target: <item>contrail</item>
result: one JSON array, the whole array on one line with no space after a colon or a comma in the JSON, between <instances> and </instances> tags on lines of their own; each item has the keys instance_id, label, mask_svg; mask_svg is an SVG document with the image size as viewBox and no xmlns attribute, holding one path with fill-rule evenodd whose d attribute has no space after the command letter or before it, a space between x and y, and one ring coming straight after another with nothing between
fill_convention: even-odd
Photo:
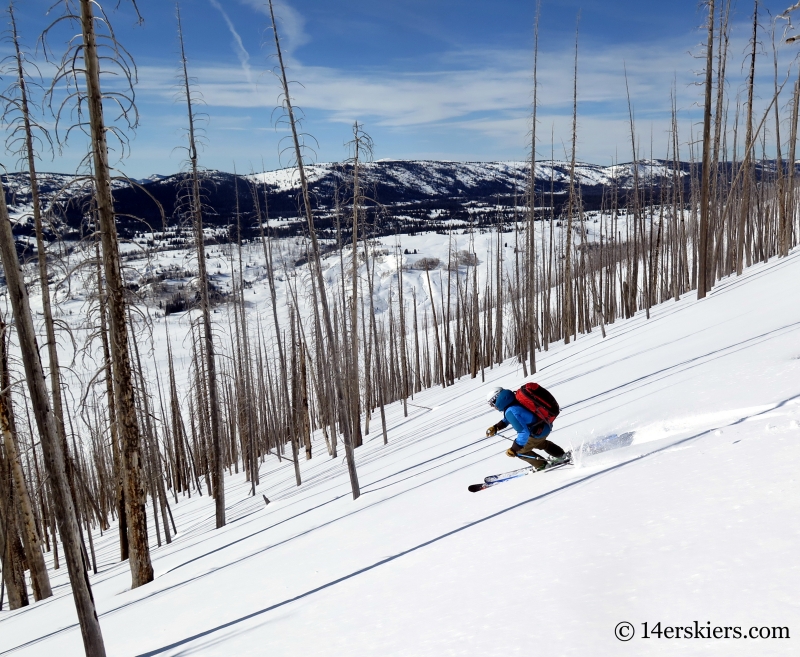
<instances>
[{"instance_id":1,"label":"contrail","mask_svg":"<svg viewBox=\"0 0 800 657\"><path fill-rule=\"evenodd\" d=\"M219 0L209 0L212 5L221 13L234 39L234 47L245 75L249 84L253 86L251 70L249 63L250 58L249 54L245 48L242 40L230 18L218 1Z\"/></svg>"}]
</instances>

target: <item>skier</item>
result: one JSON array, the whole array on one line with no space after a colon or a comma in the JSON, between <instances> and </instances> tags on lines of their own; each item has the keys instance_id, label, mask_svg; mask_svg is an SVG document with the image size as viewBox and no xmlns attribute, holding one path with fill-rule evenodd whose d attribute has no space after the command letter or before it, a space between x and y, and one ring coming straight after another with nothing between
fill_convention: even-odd
<instances>
[{"instance_id":1,"label":"skier","mask_svg":"<svg viewBox=\"0 0 800 657\"><path fill-rule=\"evenodd\" d=\"M529 464L537 471L544 469L549 462L536 454L532 450L542 450L555 459L564 460L570 457L561 447L546 439L552 430L552 424L538 417L518 402L514 392L497 386L488 393L487 400L490 406L503 413L504 419L488 428L486 432L486 436L494 436L499 431L510 425L517 431L517 435L512 445L505 453L510 457L517 457Z\"/></svg>"}]
</instances>

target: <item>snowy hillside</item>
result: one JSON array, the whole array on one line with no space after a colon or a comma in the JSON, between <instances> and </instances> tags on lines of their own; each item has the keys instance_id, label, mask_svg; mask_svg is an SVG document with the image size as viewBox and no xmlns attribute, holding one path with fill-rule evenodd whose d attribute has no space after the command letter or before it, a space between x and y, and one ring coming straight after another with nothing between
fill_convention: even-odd
<instances>
[{"instance_id":1,"label":"snowy hillside","mask_svg":"<svg viewBox=\"0 0 800 657\"><path fill-rule=\"evenodd\" d=\"M325 458L322 438L315 439L313 460L301 462L303 486L296 488L291 461L266 460L255 498L240 473L227 477L228 526L215 531L213 502L206 496L179 499L172 507L179 534L171 545L152 549L156 580L131 592L128 565L117 563L117 528L92 536L101 569L91 580L108 652L116 656L175 655L367 656L516 655L794 655L800 631L798 545L800 428L800 251L788 258L754 266L741 277L723 280L702 303L689 294L677 303L668 303L610 326L605 341L597 331L539 356L537 380L552 390L564 408L551 439L578 454L575 466L527 476L472 495L466 487L487 475L521 467L503 454L511 435L484 438L485 428L500 418L483 401L489 385L519 386L523 381L520 369L511 363L485 371L485 381L462 379L450 388L426 390L414 398L405 418L398 403L389 408L389 445L374 430L355 454L363 496L353 502L344 463ZM0 655L81 655L81 639L63 567L53 575L55 597L13 612L0 612ZM687 639L653 635L654 627L696 627L728 629L729 638ZM599 451L604 437L633 431L632 444ZM628 637L623 621L631 623L636 636L621 645L614 631ZM783 626L792 638L757 638ZM737 627L745 634L756 628L748 640L732 638Z\"/></svg>"},{"instance_id":2,"label":"snowy hillside","mask_svg":"<svg viewBox=\"0 0 800 657\"><path fill-rule=\"evenodd\" d=\"M530 174L530 161L490 162L466 162L407 160L380 160L363 164L363 173L367 181L378 180L388 187L415 192L421 196L450 196L480 187L490 181L502 181L512 190L515 185L522 191L528 183ZM632 186L634 171L633 163L608 166L577 162L575 170L576 184L580 186L616 185L623 188ZM300 189L299 175L296 166L248 176L249 178L265 184L277 191ZM570 180L570 162L557 160L536 163L536 176L538 184L544 188L552 179L560 188ZM638 174L643 181L673 176L671 163L658 160L648 160L637 163ZM308 167L308 181L314 183L337 174L343 167L337 163L322 163ZM681 168L675 173L679 177L687 176L688 165L681 163Z\"/></svg>"},{"instance_id":3,"label":"snowy hillside","mask_svg":"<svg viewBox=\"0 0 800 657\"><path fill-rule=\"evenodd\" d=\"M440 310L447 295L475 280L481 290L495 279L494 265L499 249L505 277L513 280L527 238L524 232L503 234L454 230L450 236L426 232L380 239L369 249L376 252L373 283L374 312L382 326L387 322L390 302L397 311L401 270L404 301L410 307L414 298L421 325L423 317L432 318L432 298ZM152 356L143 363L154 377L156 368L163 373L168 369L166 335L170 334L182 393L188 397L192 353L186 338L200 313L193 301L197 287L197 253L192 247L153 251L147 247L151 236L143 235L123 245L124 259L123 274L130 290L135 290L134 303L151 321L138 323L148 342L152 340ZM56 317L69 326L78 346L89 345L97 329L93 320L97 312L95 284L81 263L93 257L92 247L77 248L62 260L54 260L52 267L65 282L58 287ZM295 297L303 319L311 322L314 301L310 292L310 271L305 259L307 244L300 239L288 238L273 241L276 276L276 298L282 330L289 330L288 308ZM239 254L236 245L220 244L205 248L211 284L221 298L213 313L215 332L220 335L222 352L231 353L231 331L234 324L232 296L239 279ZM246 289L247 320L252 329L272 338L275 334L264 247L260 240L242 246L242 273ZM349 281L352 262L349 248L341 258L336 251L322 259L328 297L335 300ZM83 353L69 340L59 346L64 362L87 358L96 363L100 352ZM64 375L81 389L94 377L95 368L79 366ZM34 294L31 300L33 309L41 315L41 299L36 282L35 262L27 270ZM587 241L597 242L601 221L591 212L586 221ZM536 227L537 260L546 260L547 244L542 245L542 231L549 230L545 224ZM369 273L363 258L359 257L358 270L362 288L366 289ZM167 310L179 298L187 302L192 311ZM624 233L627 216L623 215L615 222ZM555 226L555 239L561 241L563 228ZM419 262L435 263L428 273ZM505 311L510 322L512 311L510 305ZM216 234L209 228L207 238Z\"/></svg>"}]
</instances>

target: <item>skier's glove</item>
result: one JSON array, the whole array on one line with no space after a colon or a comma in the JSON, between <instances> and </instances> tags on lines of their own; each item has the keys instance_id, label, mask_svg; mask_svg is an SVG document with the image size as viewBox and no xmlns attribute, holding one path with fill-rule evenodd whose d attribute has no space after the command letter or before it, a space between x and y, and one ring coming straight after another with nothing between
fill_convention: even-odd
<instances>
[{"instance_id":1,"label":"skier's glove","mask_svg":"<svg viewBox=\"0 0 800 657\"><path fill-rule=\"evenodd\" d=\"M497 433L497 429L496 425L491 425L486 431L486 436L489 437L495 436Z\"/></svg>"},{"instance_id":2,"label":"skier's glove","mask_svg":"<svg viewBox=\"0 0 800 657\"><path fill-rule=\"evenodd\" d=\"M510 448L506 451L506 455L513 458L517 456L517 453L511 448Z\"/></svg>"}]
</instances>

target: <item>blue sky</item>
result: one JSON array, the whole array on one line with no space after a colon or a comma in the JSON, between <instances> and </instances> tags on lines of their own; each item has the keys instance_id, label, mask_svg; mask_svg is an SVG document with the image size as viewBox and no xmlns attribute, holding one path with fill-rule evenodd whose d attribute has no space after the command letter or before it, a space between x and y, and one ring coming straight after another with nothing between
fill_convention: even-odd
<instances>
[{"instance_id":1,"label":"blue sky","mask_svg":"<svg viewBox=\"0 0 800 657\"><path fill-rule=\"evenodd\" d=\"M482 160L528 158L535 0L280 0L276 5L291 78L303 84L293 86L294 101L305 113L304 129L314 137L317 162L346 158L352 122L358 119L375 141L375 158ZM702 54L704 15L696 0L543 0L541 7L539 73L539 158L562 157L569 141L575 25L580 11L578 158L602 164L631 159L623 65L627 67L641 154L665 155L671 90L674 79L684 144L688 143L701 92L696 83L704 62L692 56ZM276 168L290 161L280 156L280 142L286 131L276 124L279 87L271 71L275 63L268 14L262 0L183 0L181 6L190 71L205 101L206 141L200 160L206 168L246 171ZM175 78L178 68L175 8L170 0L138 0L145 24L137 27L128 0L114 11L115 0L105 2L117 35L135 59L140 74L136 91L141 120L121 169L133 177L176 172L182 167L185 117L183 106L175 100ZM743 60L752 5L745 0L734 10L729 91L733 99L741 86L740 64ZM61 5L45 16L53 0L18 0L18 15L23 38L32 48L43 27L61 12ZM72 172L85 151L85 140L75 136L67 148L53 158L45 156L42 169ZM762 32L765 54L760 59L760 96L767 96L773 73L768 34ZM59 53L73 32L64 24L51 33L50 48ZM781 79L797 46L781 46ZM786 8L788 1L764 0L763 7L776 14ZM13 158L6 157L5 166L13 168Z\"/></svg>"}]
</instances>

